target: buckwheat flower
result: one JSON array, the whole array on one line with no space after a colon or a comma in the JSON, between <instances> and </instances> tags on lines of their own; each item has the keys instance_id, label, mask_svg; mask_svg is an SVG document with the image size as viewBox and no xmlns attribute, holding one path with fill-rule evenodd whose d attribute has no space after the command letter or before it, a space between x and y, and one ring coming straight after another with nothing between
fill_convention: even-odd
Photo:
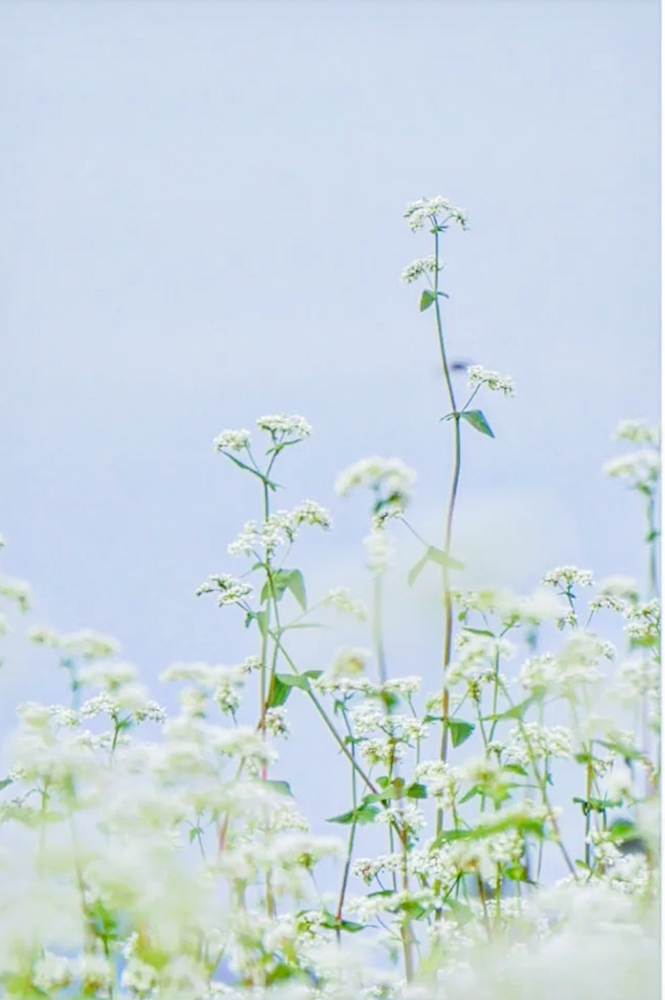
<instances>
[{"instance_id":1,"label":"buckwheat flower","mask_svg":"<svg viewBox=\"0 0 665 1000\"><path fill-rule=\"evenodd\" d=\"M416 768L415 775L416 781L421 782L427 789L429 795L437 799L438 806L446 810L454 809L459 790L459 780L456 772L444 762L439 760L422 761Z\"/></svg>"},{"instance_id":2,"label":"buckwheat flower","mask_svg":"<svg viewBox=\"0 0 665 1000\"><path fill-rule=\"evenodd\" d=\"M385 529L374 527L363 541L366 553L366 563L367 567L372 574L377 575L384 573L389 566L393 550L388 533Z\"/></svg>"},{"instance_id":3,"label":"buckwheat flower","mask_svg":"<svg viewBox=\"0 0 665 1000\"><path fill-rule=\"evenodd\" d=\"M565 591L569 590L575 583L583 587L593 586L593 577L591 571L581 570L577 567L572 565L568 565L555 568L544 575L542 580L543 584L553 586L559 586Z\"/></svg>"},{"instance_id":4,"label":"buckwheat flower","mask_svg":"<svg viewBox=\"0 0 665 1000\"><path fill-rule=\"evenodd\" d=\"M569 615L569 609L559 596L553 594L545 588L537 588L531 596L514 596L506 592L501 593L498 597L496 604L496 611L500 618L502 625L511 627L521 624L533 627L548 621L557 622L564 616Z\"/></svg>"},{"instance_id":5,"label":"buckwheat flower","mask_svg":"<svg viewBox=\"0 0 665 1000\"><path fill-rule=\"evenodd\" d=\"M655 598L645 603L638 603L627 609L626 613L629 623L625 626L625 630L632 640L648 645L655 645L659 639L660 631L660 601Z\"/></svg>"},{"instance_id":6,"label":"buckwheat flower","mask_svg":"<svg viewBox=\"0 0 665 1000\"><path fill-rule=\"evenodd\" d=\"M288 738L290 734L290 726L288 718L288 711L284 706L266 709L264 720L266 730L273 735Z\"/></svg>"},{"instance_id":7,"label":"buckwheat flower","mask_svg":"<svg viewBox=\"0 0 665 1000\"><path fill-rule=\"evenodd\" d=\"M224 430L214 439L213 444L215 450L221 452L225 450L234 451L241 451L248 447L250 443L250 432L244 429L240 430Z\"/></svg>"},{"instance_id":8,"label":"buckwheat flower","mask_svg":"<svg viewBox=\"0 0 665 1000\"><path fill-rule=\"evenodd\" d=\"M293 523L297 526L303 523L314 525L318 525L326 529L332 528L332 519L329 513L326 509L316 502L311 500L305 500L294 509L290 514Z\"/></svg>"},{"instance_id":9,"label":"buckwheat flower","mask_svg":"<svg viewBox=\"0 0 665 1000\"><path fill-rule=\"evenodd\" d=\"M75 974L74 965L71 959L46 951L34 964L32 976L32 984L39 990L50 995L53 991L63 989L71 984Z\"/></svg>"},{"instance_id":10,"label":"buckwheat flower","mask_svg":"<svg viewBox=\"0 0 665 1000\"><path fill-rule=\"evenodd\" d=\"M404 212L404 217L408 222L409 228L414 232L422 228L428 220L433 225L439 224L438 215L446 216L442 223L452 220L462 228L466 229L468 224L466 214L462 209L453 207L448 200L440 196L430 198L424 197L408 204Z\"/></svg>"},{"instance_id":11,"label":"buckwheat flower","mask_svg":"<svg viewBox=\"0 0 665 1000\"><path fill-rule=\"evenodd\" d=\"M468 383L470 387L478 387L484 385L488 390L500 392L506 396L515 396L515 390L514 382L512 378L487 369L479 365L474 365L469 367L467 372L468 378Z\"/></svg>"},{"instance_id":12,"label":"buckwheat flower","mask_svg":"<svg viewBox=\"0 0 665 1000\"><path fill-rule=\"evenodd\" d=\"M660 427L656 426L650 426L644 419L628 419L620 422L617 427L613 436L613 440L618 441L624 440L640 444L651 444L657 447L660 447Z\"/></svg>"},{"instance_id":13,"label":"buckwheat flower","mask_svg":"<svg viewBox=\"0 0 665 1000\"><path fill-rule=\"evenodd\" d=\"M635 703L645 695L659 690L660 678L660 665L656 659L645 655L631 658L623 662L619 668L614 682L613 689L617 697L625 704Z\"/></svg>"},{"instance_id":14,"label":"buckwheat flower","mask_svg":"<svg viewBox=\"0 0 665 1000\"><path fill-rule=\"evenodd\" d=\"M429 255L428 257L417 259L410 264L402 271L401 280L409 284L424 275L434 274L443 270L444 265L436 259L435 255Z\"/></svg>"},{"instance_id":15,"label":"buckwheat flower","mask_svg":"<svg viewBox=\"0 0 665 1000\"><path fill-rule=\"evenodd\" d=\"M252 587L229 574L222 574L217 576L213 575L196 590L196 597L206 593L214 593L218 594L217 601L219 606L235 604L245 604L245 598L252 594Z\"/></svg>"},{"instance_id":16,"label":"buckwheat flower","mask_svg":"<svg viewBox=\"0 0 665 1000\"><path fill-rule=\"evenodd\" d=\"M121 977L121 984L122 988L140 996L148 993L156 986L157 980L157 973L154 967L146 963L135 957L132 956L123 970Z\"/></svg>"},{"instance_id":17,"label":"buckwheat flower","mask_svg":"<svg viewBox=\"0 0 665 1000\"><path fill-rule=\"evenodd\" d=\"M503 757L504 763L517 763L524 764L532 759L537 759L553 757L568 758L572 755L572 738L570 730L562 726L546 727L536 722L526 722L523 727L523 731L516 727L510 732L509 743L505 748Z\"/></svg>"},{"instance_id":18,"label":"buckwheat flower","mask_svg":"<svg viewBox=\"0 0 665 1000\"><path fill-rule=\"evenodd\" d=\"M610 596L617 598L623 598L630 603L636 603L639 597L639 593L636 580L632 577L617 575L606 578L600 583L598 587L599 594Z\"/></svg>"},{"instance_id":19,"label":"buckwheat flower","mask_svg":"<svg viewBox=\"0 0 665 1000\"><path fill-rule=\"evenodd\" d=\"M301 439L307 437L311 434L312 430L310 425L303 417L295 415L291 416L282 414L278 415L270 415L259 418L256 422L258 428L267 431L274 437L280 435L283 437L292 437Z\"/></svg>"},{"instance_id":20,"label":"buckwheat flower","mask_svg":"<svg viewBox=\"0 0 665 1000\"><path fill-rule=\"evenodd\" d=\"M27 631L27 636L30 641L38 645L42 645L54 648L58 647L61 643L61 638L53 629L43 626L33 626Z\"/></svg>"},{"instance_id":21,"label":"buckwheat flower","mask_svg":"<svg viewBox=\"0 0 665 1000\"><path fill-rule=\"evenodd\" d=\"M130 662L122 661L108 664L98 664L84 668L80 672L79 678L82 684L114 691L122 686L134 683L138 675L137 668Z\"/></svg>"},{"instance_id":22,"label":"buckwheat flower","mask_svg":"<svg viewBox=\"0 0 665 1000\"><path fill-rule=\"evenodd\" d=\"M387 807L377 815L377 820L385 823L396 822L402 829L414 834L418 834L427 824L425 817L422 812L415 803L408 801L402 801Z\"/></svg>"},{"instance_id":23,"label":"buckwheat flower","mask_svg":"<svg viewBox=\"0 0 665 1000\"><path fill-rule=\"evenodd\" d=\"M92 993L109 990L113 981L113 970L109 959L103 955L87 953L79 957L76 963L77 969L77 976L81 981L82 986L85 992Z\"/></svg>"},{"instance_id":24,"label":"buckwheat flower","mask_svg":"<svg viewBox=\"0 0 665 1000\"><path fill-rule=\"evenodd\" d=\"M612 478L618 478L627 480L633 486L649 491L653 490L660 476L661 466L660 452L646 448L607 461L603 466L603 473Z\"/></svg>"},{"instance_id":25,"label":"buckwheat flower","mask_svg":"<svg viewBox=\"0 0 665 1000\"><path fill-rule=\"evenodd\" d=\"M19 579L7 577L0 577L0 596L4 597L16 603L17 607L21 612L25 612L29 609L31 600L31 589L29 584L25 581Z\"/></svg>"},{"instance_id":26,"label":"buckwheat flower","mask_svg":"<svg viewBox=\"0 0 665 1000\"><path fill-rule=\"evenodd\" d=\"M326 674L321 675L320 681L332 682L341 678L357 677L365 671L368 659L372 656L371 651L363 647L342 647L337 653L333 662Z\"/></svg>"},{"instance_id":27,"label":"buckwheat flower","mask_svg":"<svg viewBox=\"0 0 665 1000\"><path fill-rule=\"evenodd\" d=\"M594 859L597 863L610 866L620 859L620 852L614 840L611 831L592 830L585 841L593 846Z\"/></svg>"},{"instance_id":28,"label":"buckwheat flower","mask_svg":"<svg viewBox=\"0 0 665 1000\"><path fill-rule=\"evenodd\" d=\"M71 654L80 656L86 660L93 660L102 659L117 655L120 648L119 643L114 638L89 629L85 629L78 632L61 636L61 647Z\"/></svg>"},{"instance_id":29,"label":"buckwheat flower","mask_svg":"<svg viewBox=\"0 0 665 1000\"><path fill-rule=\"evenodd\" d=\"M350 592L346 587L338 587L331 589L323 599L322 604L331 607L340 612L349 614L353 617L362 622L367 620L368 611L365 603L361 600L354 601L351 597Z\"/></svg>"},{"instance_id":30,"label":"buckwheat flower","mask_svg":"<svg viewBox=\"0 0 665 1000\"><path fill-rule=\"evenodd\" d=\"M632 773L628 767L622 763L615 763L606 781L606 792L607 796L611 801L620 802L625 799L632 800L635 798L635 792Z\"/></svg>"},{"instance_id":31,"label":"buckwheat flower","mask_svg":"<svg viewBox=\"0 0 665 1000\"><path fill-rule=\"evenodd\" d=\"M624 613L627 608L627 601L612 594L600 594L590 600L588 605L589 609L595 612L604 609L620 613Z\"/></svg>"},{"instance_id":32,"label":"buckwheat flower","mask_svg":"<svg viewBox=\"0 0 665 1000\"><path fill-rule=\"evenodd\" d=\"M386 459L376 456L360 460L339 474L335 486L336 493L344 498L354 488L365 487L374 491L376 495L374 513L387 513L391 516L400 516L412 499L413 491L416 475L403 461L397 458Z\"/></svg>"}]
</instances>

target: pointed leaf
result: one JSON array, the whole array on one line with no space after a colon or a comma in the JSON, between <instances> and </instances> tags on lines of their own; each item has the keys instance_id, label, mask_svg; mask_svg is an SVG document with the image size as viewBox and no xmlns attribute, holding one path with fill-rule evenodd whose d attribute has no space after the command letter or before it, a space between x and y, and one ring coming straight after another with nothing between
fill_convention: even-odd
<instances>
[{"instance_id":1,"label":"pointed leaf","mask_svg":"<svg viewBox=\"0 0 665 1000\"><path fill-rule=\"evenodd\" d=\"M300 605L306 611L306 593L304 579L302 574L298 569L294 569L288 572L288 577L286 585Z\"/></svg>"},{"instance_id":2,"label":"pointed leaf","mask_svg":"<svg viewBox=\"0 0 665 1000\"><path fill-rule=\"evenodd\" d=\"M481 410L473 410L469 411L461 411L459 415L478 431L493 438L496 437L495 436Z\"/></svg>"},{"instance_id":3,"label":"pointed leaf","mask_svg":"<svg viewBox=\"0 0 665 1000\"><path fill-rule=\"evenodd\" d=\"M420 312L424 311L430 307L434 303L436 299L436 294L428 290L424 290L422 293L420 303Z\"/></svg>"},{"instance_id":4,"label":"pointed leaf","mask_svg":"<svg viewBox=\"0 0 665 1000\"><path fill-rule=\"evenodd\" d=\"M475 728L475 724L464 721L460 719L450 718L448 721L448 726L450 731L453 747L458 747L468 740Z\"/></svg>"}]
</instances>

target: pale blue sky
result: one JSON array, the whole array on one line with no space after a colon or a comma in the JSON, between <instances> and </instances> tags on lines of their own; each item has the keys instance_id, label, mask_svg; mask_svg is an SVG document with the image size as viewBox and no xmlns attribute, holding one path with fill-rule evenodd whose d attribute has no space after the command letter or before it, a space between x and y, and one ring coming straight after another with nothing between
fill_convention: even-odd
<instances>
[{"instance_id":1,"label":"pale blue sky","mask_svg":"<svg viewBox=\"0 0 665 1000\"><path fill-rule=\"evenodd\" d=\"M643 573L640 512L636 500L600 473L618 419L659 414L660 14L656 0L404 2L10 2L0 7L0 184L3 359L0 377L3 569L34 583L38 620L67 631L89 626L119 636L125 654L152 678L176 658L232 662L252 650L238 617L192 595L208 572L241 570L225 549L245 520L258 515L258 498L210 444L221 428L249 426L263 412L302 412L316 434L285 460L286 506L309 496L331 507L338 526L333 536L303 538L301 564L310 569L312 594L336 583L363 587L361 539L366 529L364 500L337 500L332 489L337 471L368 453L399 455L420 473L413 523L439 531L438 505L449 474L450 428L437 420L446 411L430 314L418 315L417 290L398 281L406 263L431 251L425 234L412 235L401 217L407 201L440 193L469 212L471 231L445 237L446 328L451 352L514 376L517 398L488 397L482 404L498 438L467 434L457 543L473 574L528 588L552 565L570 562L607 573ZM421 670L436 684L439 638L431 629L433 596L422 585L423 612L395 598L391 623L395 674ZM47 678L43 657L34 653L4 676L5 697L57 696L59 679ZM330 658L336 641L319 636L303 648L314 666ZM407 567L420 553L402 532L400 561Z\"/></svg>"}]
</instances>

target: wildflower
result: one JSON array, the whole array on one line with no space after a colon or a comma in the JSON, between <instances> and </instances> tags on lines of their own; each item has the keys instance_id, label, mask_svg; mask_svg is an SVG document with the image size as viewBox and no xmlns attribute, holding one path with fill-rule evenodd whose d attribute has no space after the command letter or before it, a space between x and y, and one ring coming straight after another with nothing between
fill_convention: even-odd
<instances>
[{"instance_id":1,"label":"wildflower","mask_svg":"<svg viewBox=\"0 0 665 1000\"><path fill-rule=\"evenodd\" d=\"M545 727L536 722L529 722L524 724L523 729L515 728L510 733L509 742L503 752L502 758L504 763L515 763L525 765L533 759L554 757L569 758L572 753L572 743L570 730L562 726Z\"/></svg>"},{"instance_id":2,"label":"wildflower","mask_svg":"<svg viewBox=\"0 0 665 1000\"><path fill-rule=\"evenodd\" d=\"M542 580L543 584L560 587L566 592L570 590L575 582L583 587L593 586L593 579L591 571L581 570L578 567L571 565L558 567L546 573Z\"/></svg>"},{"instance_id":3,"label":"wildflower","mask_svg":"<svg viewBox=\"0 0 665 1000\"><path fill-rule=\"evenodd\" d=\"M220 451L228 450L233 451L241 451L249 446L250 442L250 432L244 429L240 430L224 430L214 439L213 443L215 450Z\"/></svg>"},{"instance_id":4,"label":"wildflower","mask_svg":"<svg viewBox=\"0 0 665 1000\"><path fill-rule=\"evenodd\" d=\"M331 588L321 604L335 608L337 611L347 613L362 622L367 620L367 609L365 603L361 600L355 601L351 598L349 590L343 587Z\"/></svg>"},{"instance_id":5,"label":"wildflower","mask_svg":"<svg viewBox=\"0 0 665 1000\"><path fill-rule=\"evenodd\" d=\"M656 426L649 426L645 420L639 419L628 419L620 422L617 427L613 436L613 440L618 441L624 440L640 444L651 444L657 447L660 445L660 427Z\"/></svg>"},{"instance_id":6,"label":"wildflower","mask_svg":"<svg viewBox=\"0 0 665 1000\"><path fill-rule=\"evenodd\" d=\"M384 513L390 516L400 516L411 501L416 475L403 461L397 458L386 459L376 456L360 460L342 472L337 478L335 489L338 495L345 496L355 487L366 487L374 491L376 498L374 506L374 514Z\"/></svg>"},{"instance_id":7,"label":"wildflower","mask_svg":"<svg viewBox=\"0 0 665 1000\"><path fill-rule=\"evenodd\" d=\"M607 461L603 466L603 472L610 477L628 480L632 486L649 492L653 491L660 475L661 463L659 452L645 448Z\"/></svg>"},{"instance_id":8,"label":"wildflower","mask_svg":"<svg viewBox=\"0 0 665 1000\"><path fill-rule=\"evenodd\" d=\"M252 594L252 587L227 574L222 574L218 576L211 575L208 580L199 586L196 591L196 596L209 593L218 592L218 606L246 603L244 599Z\"/></svg>"},{"instance_id":9,"label":"wildflower","mask_svg":"<svg viewBox=\"0 0 665 1000\"><path fill-rule=\"evenodd\" d=\"M290 733L290 728L287 709L282 706L267 709L265 713L264 722L267 731L276 736L281 736L288 739Z\"/></svg>"},{"instance_id":10,"label":"wildflower","mask_svg":"<svg viewBox=\"0 0 665 1000\"><path fill-rule=\"evenodd\" d=\"M327 530L332 527L332 519L328 511L323 507L314 501L310 500L305 500L294 509L289 516L296 527L302 523L313 525L318 525Z\"/></svg>"},{"instance_id":11,"label":"wildflower","mask_svg":"<svg viewBox=\"0 0 665 1000\"><path fill-rule=\"evenodd\" d=\"M404 216L408 221L409 227L414 232L422 228L426 221L430 221L434 225L439 225L437 216L442 214L446 216L443 225L449 220L455 221L462 229L467 229L467 217L462 209L451 206L447 199L440 196L430 198L422 198L417 201L409 203L405 209Z\"/></svg>"},{"instance_id":12,"label":"wildflower","mask_svg":"<svg viewBox=\"0 0 665 1000\"><path fill-rule=\"evenodd\" d=\"M283 438L290 437L302 439L311 435L312 429L308 422L302 417L297 415L289 416L281 414L279 415L270 415L262 417L256 420L257 427L270 433L274 439L279 435Z\"/></svg>"},{"instance_id":13,"label":"wildflower","mask_svg":"<svg viewBox=\"0 0 665 1000\"><path fill-rule=\"evenodd\" d=\"M425 785L429 794L437 799L437 804L444 809L454 809L459 790L459 780L456 772L444 762L439 760L422 761L416 768L415 774L416 780Z\"/></svg>"},{"instance_id":14,"label":"wildflower","mask_svg":"<svg viewBox=\"0 0 665 1000\"><path fill-rule=\"evenodd\" d=\"M406 283L410 283L425 275L434 274L442 270L444 265L438 261L434 254L427 257L418 259L409 264L402 272L401 279Z\"/></svg>"},{"instance_id":15,"label":"wildflower","mask_svg":"<svg viewBox=\"0 0 665 1000\"><path fill-rule=\"evenodd\" d=\"M506 396L515 396L515 391L514 382L512 378L502 375L495 371L490 371L479 365L469 366L467 374L470 387L485 385L489 390L501 392Z\"/></svg>"},{"instance_id":16,"label":"wildflower","mask_svg":"<svg viewBox=\"0 0 665 1000\"><path fill-rule=\"evenodd\" d=\"M2 577L0 580L0 596L4 597L15 602L21 612L25 612L30 608L31 594L31 590L29 584L25 581L16 578Z\"/></svg>"},{"instance_id":17,"label":"wildflower","mask_svg":"<svg viewBox=\"0 0 665 1000\"><path fill-rule=\"evenodd\" d=\"M39 990L50 995L53 991L63 989L72 983L75 972L72 961L65 957L56 955L47 950L35 963L32 976L32 983Z\"/></svg>"},{"instance_id":18,"label":"wildflower","mask_svg":"<svg viewBox=\"0 0 665 1000\"><path fill-rule=\"evenodd\" d=\"M599 585L599 594L605 596L612 596L616 598L624 598L631 603L635 603L638 599L639 594L635 579L631 577L617 575L604 579Z\"/></svg>"}]
</instances>

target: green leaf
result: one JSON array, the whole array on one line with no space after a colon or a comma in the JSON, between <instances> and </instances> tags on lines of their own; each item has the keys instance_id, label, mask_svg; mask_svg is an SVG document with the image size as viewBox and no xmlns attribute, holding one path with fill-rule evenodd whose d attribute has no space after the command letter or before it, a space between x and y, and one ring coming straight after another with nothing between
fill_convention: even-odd
<instances>
[{"instance_id":1,"label":"green leaf","mask_svg":"<svg viewBox=\"0 0 665 1000\"><path fill-rule=\"evenodd\" d=\"M427 798L427 790L425 786L414 781L406 790L406 796L410 798L419 799Z\"/></svg>"},{"instance_id":2,"label":"green leaf","mask_svg":"<svg viewBox=\"0 0 665 1000\"><path fill-rule=\"evenodd\" d=\"M245 619L245 627L248 629L252 621L256 621L262 636L265 637L268 627L268 619L266 611L259 611L257 612L247 612Z\"/></svg>"},{"instance_id":3,"label":"green leaf","mask_svg":"<svg viewBox=\"0 0 665 1000\"><path fill-rule=\"evenodd\" d=\"M290 675L278 674L276 676L280 682L288 687L296 687L302 690L308 691L310 690L309 681L306 675Z\"/></svg>"},{"instance_id":4,"label":"green leaf","mask_svg":"<svg viewBox=\"0 0 665 1000\"><path fill-rule=\"evenodd\" d=\"M502 765L503 770L509 771L526 777L527 775L527 771L521 764L511 763Z\"/></svg>"},{"instance_id":5,"label":"green leaf","mask_svg":"<svg viewBox=\"0 0 665 1000\"><path fill-rule=\"evenodd\" d=\"M279 707L285 704L292 690L292 686L283 682L280 676L275 674L272 680L267 705L268 708L272 708Z\"/></svg>"},{"instance_id":6,"label":"green leaf","mask_svg":"<svg viewBox=\"0 0 665 1000\"><path fill-rule=\"evenodd\" d=\"M294 797L288 782L283 780L266 779L263 784L274 789L276 791L287 796Z\"/></svg>"},{"instance_id":7,"label":"green leaf","mask_svg":"<svg viewBox=\"0 0 665 1000\"><path fill-rule=\"evenodd\" d=\"M296 569L288 571L288 577L287 586L303 610L306 610L306 592L304 580L302 573Z\"/></svg>"},{"instance_id":8,"label":"green leaf","mask_svg":"<svg viewBox=\"0 0 665 1000\"><path fill-rule=\"evenodd\" d=\"M469 411L461 411L460 416L468 422L473 427L480 432L493 438L496 437L495 436L481 410L473 410Z\"/></svg>"},{"instance_id":9,"label":"green leaf","mask_svg":"<svg viewBox=\"0 0 665 1000\"><path fill-rule=\"evenodd\" d=\"M475 728L475 724L451 717L448 721L448 726L451 736L453 747L458 747L468 740Z\"/></svg>"},{"instance_id":10,"label":"green leaf","mask_svg":"<svg viewBox=\"0 0 665 1000\"><path fill-rule=\"evenodd\" d=\"M492 638L496 638L495 634L491 631L487 629L479 629L470 627L465 625L463 628L463 631Z\"/></svg>"},{"instance_id":11,"label":"green leaf","mask_svg":"<svg viewBox=\"0 0 665 1000\"><path fill-rule=\"evenodd\" d=\"M0 790L1 790L12 784L14 779L10 777L9 777L0 781Z\"/></svg>"},{"instance_id":12,"label":"green leaf","mask_svg":"<svg viewBox=\"0 0 665 1000\"><path fill-rule=\"evenodd\" d=\"M499 714L487 716L483 717L483 721L498 721L510 719L521 719L535 699L530 697L513 706L504 712Z\"/></svg>"},{"instance_id":13,"label":"green leaf","mask_svg":"<svg viewBox=\"0 0 665 1000\"><path fill-rule=\"evenodd\" d=\"M326 913L324 918L320 920L321 925L329 929L344 930L353 933L364 929L366 925L338 918L331 913Z\"/></svg>"},{"instance_id":14,"label":"green leaf","mask_svg":"<svg viewBox=\"0 0 665 1000\"><path fill-rule=\"evenodd\" d=\"M368 804L362 804L361 806L348 812L329 819L326 822L345 824L357 823L362 825L372 822L380 810L376 806Z\"/></svg>"},{"instance_id":15,"label":"green leaf","mask_svg":"<svg viewBox=\"0 0 665 1000\"><path fill-rule=\"evenodd\" d=\"M431 291L426 289L422 293L420 301L420 312L424 311L430 307L434 303L436 299L436 295Z\"/></svg>"},{"instance_id":16,"label":"green leaf","mask_svg":"<svg viewBox=\"0 0 665 1000\"><path fill-rule=\"evenodd\" d=\"M409 572L408 577L408 582L411 587L428 561L434 562L444 567L459 569L463 569L463 564L447 555L441 550L433 546L429 546L424 554L412 568Z\"/></svg>"}]
</instances>

